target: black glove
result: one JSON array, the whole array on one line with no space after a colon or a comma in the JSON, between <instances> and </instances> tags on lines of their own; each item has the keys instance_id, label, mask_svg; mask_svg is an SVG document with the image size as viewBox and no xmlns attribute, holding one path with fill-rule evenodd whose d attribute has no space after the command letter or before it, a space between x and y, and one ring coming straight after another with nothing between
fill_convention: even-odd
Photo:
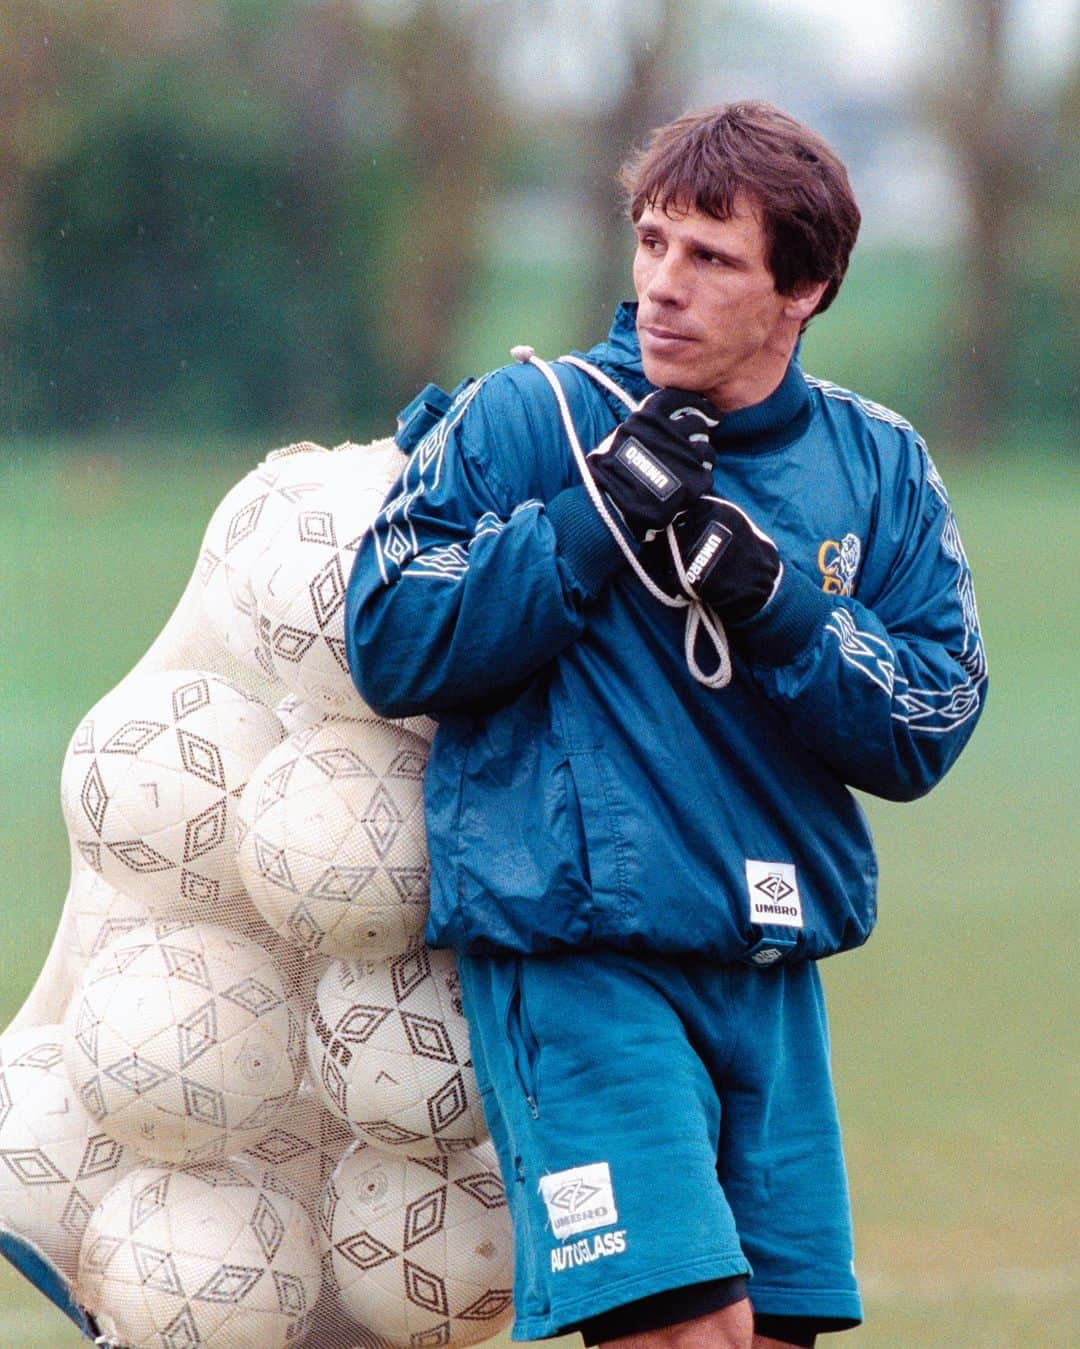
<instances>
[{"instance_id":1,"label":"black glove","mask_svg":"<svg viewBox=\"0 0 1080 1349\"><path fill-rule=\"evenodd\" d=\"M672 522L712 486L711 470L714 454L708 435L720 422L719 412L700 394L664 388L651 394L604 442L586 457L595 481L622 518L630 534L640 543Z\"/></svg>"},{"instance_id":2,"label":"black glove","mask_svg":"<svg viewBox=\"0 0 1080 1349\"><path fill-rule=\"evenodd\" d=\"M726 500L707 494L675 526L673 533L685 576L683 583L676 568L667 536L655 540L642 555L642 562L656 581L669 593L679 590L708 604L724 620L737 624L755 616L773 596L784 570L776 546L739 507Z\"/></svg>"}]
</instances>

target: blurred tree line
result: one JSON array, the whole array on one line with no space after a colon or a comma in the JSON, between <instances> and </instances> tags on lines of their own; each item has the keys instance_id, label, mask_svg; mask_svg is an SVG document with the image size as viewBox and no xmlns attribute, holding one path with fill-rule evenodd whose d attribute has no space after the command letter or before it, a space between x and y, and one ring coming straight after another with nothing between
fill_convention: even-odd
<instances>
[{"instance_id":1,"label":"blurred tree line","mask_svg":"<svg viewBox=\"0 0 1080 1349\"><path fill-rule=\"evenodd\" d=\"M628 247L613 178L632 140L685 107L741 94L693 74L704 13L714 41L738 42L741 9L664 0L598 0L574 13L552 0L179 0L6 0L0 14L0 436L103 430L258 431L277 441L300 435L333 440L379 426L426 379L457 380L468 357L489 355L476 330L497 303L520 315L509 338L586 344L604 331L611 303L626 292ZM1070 333L1078 281L1074 206L1077 164L1066 148L1080 105L1077 72L1022 100L1012 92L1002 55L1005 0L952 0L957 53L919 98L953 145L969 204L966 258L952 272L955 290L925 296L940 311L927 368L948 368L948 378L897 393L902 410L974 443L1005 418L1032 415L1067 423L1077 388ZM849 322L888 326L889 314L852 312ZM930 323L895 340L919 342Z\"/></svg>"}]
</instances>

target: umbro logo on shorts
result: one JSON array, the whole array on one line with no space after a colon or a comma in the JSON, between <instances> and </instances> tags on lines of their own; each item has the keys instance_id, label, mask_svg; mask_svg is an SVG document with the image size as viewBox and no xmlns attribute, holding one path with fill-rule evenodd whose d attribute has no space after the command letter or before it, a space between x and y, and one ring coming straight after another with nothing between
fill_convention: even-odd
<instances>
[{"instance_id":1,"label":"umbro logo on shorts","mask_svg":"<svg viewBox=\"0 0 1080 1349\"><path fill-rule=\"evenodd\" d=\"M551 1196L549 1203L551 1207L573 1215L581 1211L601 1192L598 1186L585 1184L580 1176L575 1176L572 1180L563 1185Z\"/></svg>"},{"instance_id":2,"label":"umbro logo on shorts","mask_svg":"<svg viewBox=\"0 0 1080 1349\"><path fill-rule=\"evenodd\" d=\"M546 1207L552 1231L560 1239L616 1223L618 1219L609 1166L605 1161L545 1176L540 1179L540 1191Z\"/></svg>"}]
</instances>

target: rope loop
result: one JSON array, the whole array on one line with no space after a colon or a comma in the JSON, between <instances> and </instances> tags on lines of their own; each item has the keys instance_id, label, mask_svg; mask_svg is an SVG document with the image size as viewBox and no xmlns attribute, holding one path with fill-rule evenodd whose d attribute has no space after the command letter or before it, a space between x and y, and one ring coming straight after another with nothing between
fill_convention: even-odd
<instances>
[{"instance_id":1,"label":"rope loop","mask_svg":"<svg viewBox=\"0 0 1080 1349\"><path fill-rule=\"evenodd\" d=\"M613 516L588 467L563 388L549 363L536 355L533 347L522 344L514 347L510 353L516 362L533 365L544 377L553 391L575 462L592 503L641 583L652 596L667 607L688 609L684 635L684 653L688 669L695 680L707 688L723 688L729 684L732 676L730 650L725 630L719 617L699 599L688 594L670 596L648 575ZM606 374L580 357L570 355L560 358L560 363L574 366L615 396L633 412L641 405ZM712 646L716 662L711 674L703 670L696 657L697 640L703 630ZM665 533L680 584L690 591L673 529L669 524Z\"/></svg>"}]
</instances>

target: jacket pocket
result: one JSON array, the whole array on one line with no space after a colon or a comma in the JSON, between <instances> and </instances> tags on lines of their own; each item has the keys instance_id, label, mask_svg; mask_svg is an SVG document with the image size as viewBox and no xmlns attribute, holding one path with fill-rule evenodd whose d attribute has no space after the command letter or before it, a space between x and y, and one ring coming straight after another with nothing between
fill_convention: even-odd
<instances>
[{"instance_id":1,"label":"jacket pocket","mask_svg":"<svg viewBox=\"0 0 1080 1349\"><path fill-rule=\"evenodd\" d=\"M457 949L474 952L540 952L584 946L590 939L591 901L583 827L572 773L561 746L547 737L538 737L527 719L507 711L465 738L452 820L446 828L441 817L429 811L428 817L433 876L432 913L450 911L450 922L429 924L429 933ZM446 860L453 869L453 893L449 895L446 875L436 876L436 867ZM449 833L452 840L448 858L440 851Z\"/></svg>"},{"instance_id":2,"label":"jacket pocket","mask_svg":"<svg viewBox=\"0 0 1080 1349\"><path fill-rule=\"evenodd\" d=\"M635 817L612 767L602 750L571 751L568 759L582 822L594 916L593 936L600 940L625 937L636 919L630 899L640 889L640 858L631 843L635 830Z\"/></svg>"}]
</instances>

